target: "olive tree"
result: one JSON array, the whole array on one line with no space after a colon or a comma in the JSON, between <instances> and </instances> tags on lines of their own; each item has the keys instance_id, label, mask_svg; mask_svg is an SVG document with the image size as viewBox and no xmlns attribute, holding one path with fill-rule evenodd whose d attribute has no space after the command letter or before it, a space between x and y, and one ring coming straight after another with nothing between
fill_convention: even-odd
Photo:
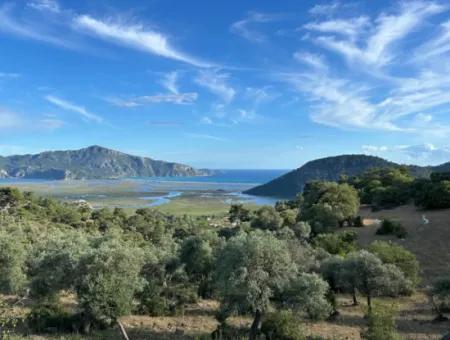
<instances>
[{"instance_id":1,"label":"olive tree","mask_svg":"<svg viewBox=\"0 0 450 340\"><path fill-rule=\"evenodd\" d=\"M337 228L345 222L353 220L359 209L359 199L357 191L351 186L345 183L341 184L333 182L323 182L318 181L308 183L304 189L302 202L300 208L300 214L299 216L302 221L307 221L310 223L314 233L327 232Z\"/></svg>"},{"instance_id":2,"label":"olive tree","mask_svg":"<svg viewBox=\"0 0 450 340\"><path fill-rule=\"evenodd\" d=\"M376 256L362 249L361 251L349 254L344 263L342 278L346 284L357 290L367 297L367 304L370 312L372 306L371 302L373 297L385 295L392 296L396 296L411 292L411 282L405 278L404 274L394 265L385 264Z\"/></svg>"},{"instance_id":3,"label":"olive tree","mask_svg":"<svg viewBox=\"0 0 450 340\"><path fill-rule=\"evenodd\" d=\"M251 225L253 228L267 230L276 230L280 229L283 225L283 219L277 211L273 207L269 206L265 206L256 211L255 217L251 220Z\"/></svg>"},{"instance_id":4,"label":"olive tree","mask_svg":"<svg viewBox=\"0 0 450 340\"><path fill-rule=\"evenodd\" d=\"M139 276L143 261L143 255L139 248L137 248L116 239L107 239L96 241L98 242L86 255L81 258L79 269L79 279L76 286L76 291L79 304L83 312L83 325L84 331L88 332L92 323L109 326L115 323L119 317L130 313L133 305L133 298L142 285L142 280Z\"/></svg>"},{"instance_id":5,"label":"olive tree","mask_svg":"<svg viewBox=\"0 0 450 340\"><path fill-rule=\"evenodd\" d=\"M199 284L198 294L203 297L210 297L211 294L210 283L215 257L214 259L213 249L210 244L199 236L193 236L186 239L182 244L179 257L184 266L186 272L193 281Z\"/></svg>"},{"instance_id":6,"label":"olive tree","mask_svg":"<svg viewBox=\"0 0 450 340\"><path fill-rule=\"evenodd\" d=\"M271 305L271 301L277 292L281 292L286 285L296 276L297 269L284 242L279 240L269 233L259 232L255 232L248 234L241 234L230 239L218 254L216 266L216 283L223 310L229 313L234 312L251 312L254 318L250 333L250 339L255 339L263 316Z\"/></svg>"},{"instance_id":7,"label":"olive tree","mask_svg":"<svg viewBox=\"0 0 450 340\"><path fill-rule=\"evenodd\" d=\"M54 298L61 290L66 290L73 289L79 274L78 268L80 259L85 253L88 247L88 242L85 236L79 231L55 231L54 234L48 236L44 242L36 244L31 255L29 273L31 277L31 295L35 298L42 300Z\"/></svg>"},{"instance_id":8,"label":"olive tree","mask_svg":"<svg viewBox=\"0 0 450 340\"><path fill-rule=\"evenodd\" d=\"M318 274L300 273L290 284L283 294L283 300L289 305L297 311L305 312L313 320L324 319L332 313L334 307L327 301L327 295L330 288L326 281L324 281Z\"/></svg>"},{"instance_id":9,"label":"olive tree","mask_svg":"<svg viewBox=\"0 0 450 340\"><path fill-rule=\"evenodd\" d=\"M0 292L5 293L18 293L24 287L26 280L25 270L26 250L18 235L12 234L5 231L0 231Z\"/></svg>"},{"instance_id":10,"label":"olive tree","mask_svg":"<svg viewBox=\"0 0 450 340\"><path fill-rule=\"evenodd\" d=\"M388 264L392 264L398 267L403 273L407 279L409 279L415 286L419 281L419 262L414 254L403 247L390 242L379 241L375 241L369 246L368 250L382 260L383 263Z\"/></svg>"}]
</instances>

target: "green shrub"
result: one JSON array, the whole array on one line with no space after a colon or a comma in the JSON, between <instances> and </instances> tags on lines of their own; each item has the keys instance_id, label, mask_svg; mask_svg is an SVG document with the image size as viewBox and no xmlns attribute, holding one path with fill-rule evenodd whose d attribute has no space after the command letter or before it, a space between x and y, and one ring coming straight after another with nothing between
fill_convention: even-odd
<instances>
[{"instance_id":1,"label":"green shrub","mask_svg":"<svg viewBox=\"0 0 450 340\"><path fill-rule=\"evenodd\" d=\"M8 233L8 232L0 230L0 292L8 294L9 293L19 293L24 287L26 281L25 268L26 252L20 236Z\"/></svg>"},{"instance_id":2,"label":"green shrub","mask_svg":"<svg viewBox=\"0 0 450 340\"><path fill-rule=\"evenodd\" d=\"M403 247L389 242L379 241L375 241L370 245L368 250L375 255L381 259L383 263L388 264L392 264L398 267L402 271L406 278L410 280L413 284L417 284L419 281L419 263L416 258L414 254Z\"/></svg>"},{"instance_id":3,"label":"green shrub","mask_svg":"<svg viewBox=\"0 0 450 340\"><path fill-rule=\"evenodd\" d=\"M291 311L276 311L278 312L271 313L266 316L262 322L261 331L266 337L266 339L271 340L302 340L306 339L301 326L298 318L295 317Z\"/></svg>"},{"instance_id":4,"label":"green shrub","mask_svg":"<svg viewBox=\"0 0 450 340\"><path fill-rule=\"evenodd\" d=\"M62 309L58 304L52 301L46 301L34 305L27 317L26 322L29 328L38 333L42 333L67 332L75 330L78 316L70 314Z\"/></svg>"},{"instance_id":5,"label":"green shrub","mask_svg":"<svg viewBox=\"0 0 450 340\"><path fill-rule=\"evenodd\" d=\"M404 238L407 236L407 232L405 228L402 226L400 222L394 221L388 219L384 219L381 224L381 226L377 229L376 234L379 235L394 235L398 237L399 238Z\"/></svg>"},{"instance_id":6,"label":"green shrub","mask_svg":"<svg viewBox=\"0 0 450 340\"><path fill-rule=\"evenodd\" d=\"M396 328L395 317L397 312L395 305L387 306L376 304L372 308L368 315L368 327L367 331L362 334L363 339L372 340L401 340L397 332L396 333Z\"/></svg>"},{"instance_id":7,"label":"green shrub","mask_svg":"<svg viewBox=\"0 0 450 340\"><path fill-rule=\"evenodd\" d=\"M341 233L325 234L321 234L317 235L313 242L316 247L320 247L324 249L329 253L333 255L344 255L356 250L356 242L357 236L355 232L351 231L346 231Z\"/></svg>"}]
</instances>

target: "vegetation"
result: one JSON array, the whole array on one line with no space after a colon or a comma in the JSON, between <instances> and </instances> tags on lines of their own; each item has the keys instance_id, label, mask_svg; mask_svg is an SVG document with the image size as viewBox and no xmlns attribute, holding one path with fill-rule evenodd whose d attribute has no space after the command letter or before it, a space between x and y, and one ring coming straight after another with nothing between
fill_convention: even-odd
<instances>
[{"instance_id":1,"label":"vegetation","mask_svg":"<svg viewBox=\"0 0 450 340\"><path fill-rule=\"evenodd\" d=\"M347 184L339 184L332 182L311 182L306 185L302 197L300 205L300 210L299 219L307 222L311 225L313 234L334 231L345 223L350 223L357 215L359 208L359 200L356 190Z\"/></svg>"},{"instance_id":2,"label":"vegetation","mask_svg":"<svg viewBox=\"0 0 450 340\"><path fill-rule=\"evenodd\" d=\"M311 161L301 167L286 174L267 183L248 190L246 193L254 195L293 198L301 192L306 184L312 181L338 181L343 178L351 178L362 174L373 169L386 169L399 168L401 165L377 157L365 155L342 155L340 156L328 157ZM414 178L427 178L433 172L441 172L447 170L445 165L434 167L405 166L401 167L410 172ZM395 192L390 193L395 196Z\"/></svg>"},{"instance_id":3,"label":"vegetation","mask_svg":"<svg viewBox=\"0 0 450 340\"><path fill-rule=\"evenodd\" d=\"M377 229L376 233L379 235L394 235L398 237L399 238L404 238L408 235L404 227L402 226L400 222L394 221L387 219L383 219L381 226Z\"/></svg>"},{"instance_id":4,"label":"vegetation","mask_svg":"<svg viewBox=\"0 0 450 340\"><path fill-rule=\"evenodd\" d=\"M184 314L186 304L203 299L212 299L221 303L217 319L220 323L215 333L223 337L238 338L243 335L231 326L234 316L250 316L252 321L248 328L249 339L257 339L261 334L270 339L306 339L302 320L323 320L338 314L336 301L341 293L350 293L357 304L359 295L366 297L368 309L368 330L363 335L368 339L396 339L393 310L373 303L374 298L384 297L395 298L411 294L420 282L418 262L413 254L401 246L383 241L374 242L365 249L358 249L356 232L339 228L364 225L358 216L361 194L375 195L376 191L369 193L365 184L351 185L354 178L336 182L311 182L296 200L277 203L276 207L261 207L253 211L239 205L231 206L228 218L214 217L173 216L150 208L138 209L131 214L121 209L93 209L87 205L63 203L10 188L0 189L0 292L30 299L33 303L21 322L34 332L45 333L52 329L62 333L90 333L114 327L123 316L134 314L164 316ZM430 292L436 313L443 319L449 305L448 278L444 277L437 281ZM383 180L381 185L394 185L401 174L411 186L418 184L401 170L383 172L391 181ZM381 226L383 233L399 235L400 225L386 219ZM74 301L69 308L62 301L62 296L69 294Z\"/></svg>"},{"instance_id":5,"label":"vegetation","mask_svg":"<svg viewBox=\"0 0 450 340\"><path fill-rule=\"evenodd\" d=\"M449 319L444 316L444 312L450 311L450 270L445 276L441 277L435 281L431 290L431 297L434 309L437 315L436 320L441 321Z\"/></svg>"},{"instance_id":6,"label":"vegetation","mask_svg":"<svg viewBox=\"0 0 450 340\"><path fill-rule=\"evenodd\" d=\"M396 317L396 308L394 304L390 306L386 305L376 304L371 310L368 315L368 328L366 332L361 336L365 339L370 340L400 340L400 336L398 334L396 330L395 315Z\"/></svg>"}]
</instances>

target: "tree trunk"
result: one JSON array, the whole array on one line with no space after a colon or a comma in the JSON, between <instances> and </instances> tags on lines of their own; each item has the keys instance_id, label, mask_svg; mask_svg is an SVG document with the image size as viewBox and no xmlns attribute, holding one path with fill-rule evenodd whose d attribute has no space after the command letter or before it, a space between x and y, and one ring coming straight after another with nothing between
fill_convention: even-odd
<instances>
[{"instance_id":1,"label":"tree trunk","mask_svg":"<svg viewBox=\"0 0 450 340\"><path fill-rule=\"evenodd\" d=\"M254 321L253 322L251 327L249 336L249 340L256 340L257 338L258 333L262 315L260 311L258 309L255 313Z\"/></svg>"},{"instance_id":2,"label":"tree trunk","mask_svg":"<svg viewBox=\"0 0 450 340\"><path fill-rule=\"evenodd\" d=\"M353 302L353 306L357 306L358 304L356 293L356 289L354 287L352 293Z\"/></svg>"},{"instance_id":3,"label":"tree trunk","mask_svg":"<svg viewBox=\"0 0 450 340\"><path fill-rule=\"evenodd\" d=\"M367 298L368 311L371 312L372 308L371 301L371 295L369 294L368 293Z\"/></svg>"}]
</instances>

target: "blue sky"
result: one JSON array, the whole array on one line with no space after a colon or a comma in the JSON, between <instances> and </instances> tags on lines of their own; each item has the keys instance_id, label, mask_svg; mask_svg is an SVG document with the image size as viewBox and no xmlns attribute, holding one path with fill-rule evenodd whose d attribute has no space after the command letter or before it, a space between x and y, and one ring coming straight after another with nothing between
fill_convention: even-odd
<instances>
[{"instance_id":1,"label":"blue sky","mask_svg":"<svg viewBox=\"0 0 450 340\"><path fill-rule=\"evenodd\" d=\"M375 154L395 161L420 164L437 164L450 160L450 7L447 1L272 1L176 1L172 0L136 1L72 1L31 0L27 1L0 1L0 154L34 153L50 149L75 149L95 144L153 158L183 162L199 167L220 168L295 168L312 159L346 153Z\"/></svg>"}]
</instances>

